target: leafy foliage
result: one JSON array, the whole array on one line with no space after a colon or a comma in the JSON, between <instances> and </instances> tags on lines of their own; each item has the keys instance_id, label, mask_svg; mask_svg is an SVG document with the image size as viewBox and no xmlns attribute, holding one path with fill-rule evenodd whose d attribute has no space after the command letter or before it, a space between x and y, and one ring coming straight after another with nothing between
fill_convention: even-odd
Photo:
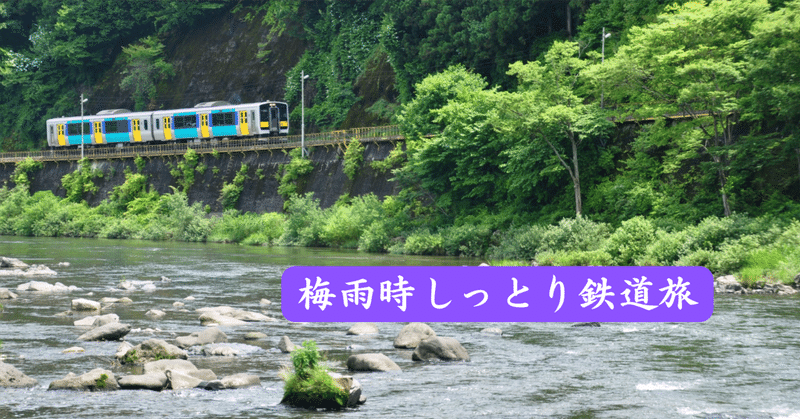
<instances>
[{"instance_id":1,"label":"leafy foliage","mask_svg":"<svg viewBox=\"0 0 800 419\"><path fill-rule=\"evenodd\" d=\"M135 103L135 110L153 109L150 103L156 96L156 85L160 80L175 75L172 65L164 61L163 56L164 46L153 35L140 40L139 44L133 44L127 47L123 47L122 52L126 55L127 63L127 68L124 72L125 76L120 83L120 87L132 92Z\"/></svg>"},{"instance_id":2,"label":"leafy foliage","mask_svg":"<svg viewBox=\"0 0 800 419\"><path fill-rule=\"evenodd\" d=\"M315 341L306 341L291 354L293 372L285 371L283 377L285 381L283 398L281 402L294 406L310 408L340 409L346 406L349 396L348 392L338 385L328 373L327 369L321 363L322 357L319 353Z\"/></svg>"}]
</instances>

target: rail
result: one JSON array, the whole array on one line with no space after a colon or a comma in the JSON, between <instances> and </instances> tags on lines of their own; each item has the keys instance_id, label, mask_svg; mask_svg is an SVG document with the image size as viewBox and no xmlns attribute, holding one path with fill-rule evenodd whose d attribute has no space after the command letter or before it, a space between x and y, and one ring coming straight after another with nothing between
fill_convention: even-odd
<instances>
[{"instance_id":1,"label":"rail","mask_svg":"<svg viewBox=\"0 0 800 419\"><path fill-rule=\"evenodd\" d=\"M91 160L162 156L184 154L187 148L192 148L197 154L241 152L295 148L301 145L301 135L290 135L292 136L260 138L193 140L186 142L164 142L136 145L125 143L121 146L85 146L83 151L84 157ZM308 147L345 144L348 140L357 139L362 142L396 141L404 139L398 126L379 126L319 133L305 134L304 146ZM0 153L0 163L15 163L31 157L34 161L66 161L79 160L81 156L81 148L70 148L39 151Z\"/></svg>"}]
</instances>

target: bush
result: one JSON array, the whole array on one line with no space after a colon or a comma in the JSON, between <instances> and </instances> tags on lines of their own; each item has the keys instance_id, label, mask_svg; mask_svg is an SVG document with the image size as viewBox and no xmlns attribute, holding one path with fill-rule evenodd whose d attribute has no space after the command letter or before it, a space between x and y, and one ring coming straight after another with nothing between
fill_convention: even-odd
<instances>
[{"instance_id":1,"label":"bush","mask_svg":"<svg viewBox=\"0 0 800 419\"><path fill-rule=\"evenodd\" d=\"M373 194L351 199L349 204L339 203L324 212L324 224L321 236L322 241L329 246L336 246L352 248L356 248L363 231L374 222L385 217L381 202Z\"/></svg>"},{"instance_id":2,"label":"bush","mask_svg":"<svg viewBox=\"0 0 800 419\"><path fill-rule=\"evenodd\" d=\"M443 239L443 246L444 250L447 255L456 256L479 257L484 255L489 247L493 232L490 227L483 225L464 224L460 226L452 226L441 230L441 235Z\"/></svg>"},{"instance_id":3,"label":"bush","mask_svg":"<svg viewBox=\"0 0 800 419\"><path fill-rule=\"evenodd\" d=\"M295 246L320 246L325 243L321 239L322 231L325 224L323 213L319 206L319 201L313 198L313 193L309 193L304 195L294 195L286 202L286 206L288 215L286 223L284 233L279 240L281 244Z\"/></svg>"},{"instance_id":4,"label":"bush","mask_svg":"<svg viewBox=\"0 0 800 419\"><path fill-rule=\"evenodd\" d=\"M655 239L648 245L643 254L635 259L635 264L645 266L667 266L671 265L679 259L686 239L687 231L668 232L661 230L656 230L655 235Z\"/></svg>"},{"instance_id":5,"label":"bush","mask_svg":"<svg viewBox=\"0 0 800 419\"><path fill-rule=\"evenodd\" d=\"M349 396L349 391L340 387L328 373L327 369L321 364L322 357L319 353L314 341L306 341L291 354L293 371L282 371L282 377L285 381L283 398L280 403L293 406L309 408L340 409L346 406Z\"/></svg>"},{"instance_id":6,"label":"bush","mask_svg":"<svg viewBox=\"0 0 800 419\"><path fill-rule=\"evenodd\" d=\"M655 229L652 223L643 217L638 216L622 222L621 226L613 232L606 242L605 247L606 252L612 256L616 265L633 265L638 257L639 258L645 254L648 246L655 240Z\"/></svg>"},{"instance_id":7,"label":"bush","mask_svg":"<svg viewBox=\"0 0 800 419\"><path fill-rule=\"evenodd\" d=\"M525 260L529 261L534 259L539 248L547 227L536 225L532 226L514 227L501 234L497 244L490 247L487 253L488 259L502 259Z\"/></svg>"},{"instance_id":8,"label":"bush","mask_svg":"<svg viewBox=\"0 0 800 419\"><path fill-rule=\"evenodd\" d=\"M444 255L445 251L443 246L444 240L440 233L432 233L426 228L416 231L407 237L402 246L397 246L391 249L392 252L414 255Z\"/></svg>"},{"instance_id":9,"label":"bush","mask_svg":"<svg viewBox=\"0 0 800 419\"><path fill-rule=\"evenodd\" d=\"M537 254L536 259L536 264L540 266L609 266L614 264L614 259L610 254L603 250L594 250L590 251L574 251L570 252L564 251L547 251Z\"/></svg>"},{"instance_id":10,"label":"bush","mask_svg":"<svg viewBox=\"0 0 800 419\"><path fill-rule=\"evenodd\" d=\"M538 251L586 251L600 249L610 233L609 225L602 223L597 223L581 216L571 219L564 218L555 226L549 226L542 236L540 245Z\"/></svg>"}]
</instances>

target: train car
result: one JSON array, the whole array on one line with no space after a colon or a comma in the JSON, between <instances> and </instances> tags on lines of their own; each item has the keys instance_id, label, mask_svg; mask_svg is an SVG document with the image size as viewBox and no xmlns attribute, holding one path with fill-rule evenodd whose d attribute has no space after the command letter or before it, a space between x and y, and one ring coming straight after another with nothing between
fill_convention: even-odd
<instances>
[{"instance_id":1,"label":"train car","mask_svg":"<svg viewBox=\"0 0 800 419\"><path fill-rule=\"evenodd\" d=\"M279 135L287 135L289 131L289 111L287 103L271 101L256 103L233 105L226 102L218 101L197 104L194 108L148 112L133 112L123 109L101 111L96 115L80 117L54 118L47 121L47 134L48 144L52 147L76 146L82 144L90 145L113 144L134 144L153 141L170 141L212 138L255 137L267 137ZM83 137L81 137L81 123L83 127Z\"/></svg>"},{"instance_id":2,"label":"train car","mask_svg":"<svg viewBox=\"0 0 800 419\"><path fill-rule=\"evenodd\" d=\"M47 121L47 135L48 145L53 147L110 144L139 143L153 140L152 127L152 116L150 112L131 112L125 109L104 110L95 115L84 116L82 121L80 117L55 118Z\"/></svg>"}]
</instances>

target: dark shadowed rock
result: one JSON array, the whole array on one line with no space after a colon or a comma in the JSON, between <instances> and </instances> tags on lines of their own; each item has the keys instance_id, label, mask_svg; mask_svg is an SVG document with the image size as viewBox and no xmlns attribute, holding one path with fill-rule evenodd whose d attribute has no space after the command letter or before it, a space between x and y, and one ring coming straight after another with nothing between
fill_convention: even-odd
<instances>
[{"instance_id":1,"label":"dark shadowed rock","mask_svg":"<svg viewBox=\"0 0 800 419\"><path fill-rule=\"evenodd\" d=\"M118 323L110 323L91 330L78 337L78 340L83 341L116 341L120 340L130 332L131 326L126 324Z\"/></svg>"},{"instance_id":2,"label":"dark shadowed rock","mask_svg":"<svg viewBox=\"0 0 800 419\"><path fill-rule=\"evenodd\" d=\"M28 377L12 365L4 363L0 360L0 387L22 388L35 386L37 384L37 380Z\"/></svg>"},{"instance_id":3,"label":"dark shadowed rock","mask_svg":"<svg viewBox=\"0 0 800 419\"><path fill-rule=\"evenodd\" d=\"M572 325L571 327L599 327L602 325L598 322L584 322L582 323L577 323Z\"/></svg>"},{"instance_id":4,"label":"dark shadowed rock","mask_svg":"<svg viewBox=\"0 0 800 419\"><path fill-rule=\"evenodd\" d=\"M79 376L69 373L64 379L52 381L48 390L57 390L94 391L111 391L118 390L120 387L113 373L108 370L98 368Z\"/></svg>"},{"instance_id":5,"label":"dark shadowed rock","mask_svg":"<svg viewBox=\"0 0 800 419\"><path fill-rule=\"evenodd\" d=\"M469 355L460 343L456 339L447 337L438 337L434 336L421 342L412 354L412 360L417 361L426 361L435 359L447 361L470 361Z\"/></svg>"},{"instance_id":6,"label":"dark shadowed rock","mask_svg":"<svg viewBox=\"0 0 800 419\"><path fill-rule=\"evenodd\" d=\"M385 355L380 353L369 353L367 354L362 354L352 355L348 358L346 363L349 370L354 371L377 371L381 372L392 371L399 371L401 370L399 366Z\"/></svg>"},{"instance_id":7,"label":"dark shadowed rock","mask_svg":"<svg viewBox=\"0 0 800 419\"><path fill-rule=\"evenodd\" d=\"M417 347L421 341L437 335L427 324L414 322L403 327L394 341L393 345L397 348L407 348L412 349Z\"/></svg>"}]
</instances>

